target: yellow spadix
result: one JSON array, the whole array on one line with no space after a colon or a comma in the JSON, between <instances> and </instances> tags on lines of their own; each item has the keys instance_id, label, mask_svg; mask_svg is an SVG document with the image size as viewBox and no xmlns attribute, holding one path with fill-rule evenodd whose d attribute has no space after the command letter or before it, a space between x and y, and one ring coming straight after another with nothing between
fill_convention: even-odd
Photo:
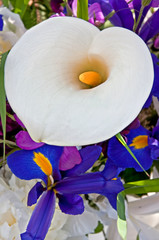
<instances>
[{"instance_id":1,"label":"yellow spadix","mask_svg":"<svg viewBox=\"0 0 159 240\"><path fill-rule=\"evenodd\" d=\"M79 75L79 80L84 83L91 87L93 87L97 86L102 83L102 78L100 74L94 71L87 71L89 72L85 72Z\"/></svg>"}]
</instances>

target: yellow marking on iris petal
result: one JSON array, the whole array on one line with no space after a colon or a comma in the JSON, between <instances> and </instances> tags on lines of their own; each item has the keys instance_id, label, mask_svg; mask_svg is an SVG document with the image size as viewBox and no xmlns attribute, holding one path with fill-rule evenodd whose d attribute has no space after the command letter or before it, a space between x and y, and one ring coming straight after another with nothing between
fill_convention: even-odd
<instances>
[{"instance_id":1,"label":"yellow marking on iris petal","mask_svg":"<svg viewBox=\"0 0 159 240\"><path fill-rule=\"evenodd\" d=\"M41 153L34 152L34 157L33 159L35 162L47 176L53 175L52 174L52 165L51 165L49 160Z\"/></svg>"},{"instance_id":2,"label":"yellow marking on iris petal","mask_svg":"<svg viewBox=\"0 0 159 240\"><path fill-rule=\"evenodd\" d=\"M134 146L135 149L139 149L144 148L147 146L148 146L148 136L146 135L142 135L135 137L132 142L129 146Z\"/></svg>"},{"instance_id":3,"label":"yellow marking on iris petal","mask_svg":"<svg viewBox=\"0 0 159 240\"><path fill-rule=\"evenodd\" d=\"M79 75L79 79L81 82L86 84L92 87L98 86L98 85L102 83L102 79L101 75L97 72L93 71L89 71L87 72L83 72L83 73Z\"/></svg>"},{"instance_id":4,"label":"yellow marking on iris petal","mask_svg":"<svg viewBox=\"0 0 159 240\"><path fill-rule=\"evenodd\" d=\"M112 178L112 180L117 180L117 178Z\"/></svg>"}]
</instances>

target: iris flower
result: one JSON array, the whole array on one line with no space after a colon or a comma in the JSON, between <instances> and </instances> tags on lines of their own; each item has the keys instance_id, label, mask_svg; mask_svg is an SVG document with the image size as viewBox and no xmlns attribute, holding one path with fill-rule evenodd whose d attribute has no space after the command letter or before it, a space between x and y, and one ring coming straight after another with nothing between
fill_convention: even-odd
<instances>
[{"instance_id":1,"label":"iris flower","mask_svg":"<svg viewBox=\"0 0 159 240\"><path fill-rule=\"evenodd\" d=\"M146 170L150 168L152 164L153 160L157 160L159 157L159 120L156 125L153 129L152 131L148 131L148 130L141 126L135 129L130 130L130 131L126 136L127 143L131 150L134 154L140 163L144 168ZM108 152L107 152L109 159L111 159L116 166L124 168L135 168L136 171L143 171L140 167L128 152L122 144L118 141L116 137L113 137L113 138L109 140L108 147Z\"/></svg>"},{"instance_id":2,"label":"iris flower","mask_svg":"<svg viewBox=\"0 0 159 240\"><path fill-rule=\"evenodd\" d=\"M41 182L37 182L35 186L30 190L28 197L28 205L30 206L36 203L38 198L41 197L34 210L28 225L26 232L21 235L21 239L44 239L51 223L55 208L55 202L56 196L59 200L59 206L62 211L67 214L72 214L74 215L83 213L84 209L83 201L79 194L98 193L107 197L114 208L116 208L116 198L118 193L123 190L123 186L119 178L116 178L117 168L110 164L106 166L103 172L85 173L94 163L98 158L101 152L101 147L97 146L91 146L84 148L79 151L81 158L81 163L67 170L63 171L59 171L59 161L63 153L63 147L48 145L46 144L34 150L23 150L17 151L10 155L7 160L9 166L13 173L19 178L28 180L37 178L43 180L43 185Z\"/></svg>"},{"instance_id":3,"label":"iris flower","mask_svg":"<svg viewBox=\"0 0 159 240\"><path fill-rule=\"evenodd\" d=\"M147 47L143 41L134 33L126 29L115 27L109 28L101 31L93 25L81 19L70 17L60 17L56 18L51 18L39 24L27 31L12 49L7 58L5 66L5 86L8 99L14 111L26 127L32 139L37 142L44 142L51 145L72 146L86 145L103 141L113 136L119 132L132 122L140 111L150 92L153 81L153 68L151 56Z\"/></svg>"}]
</instances>

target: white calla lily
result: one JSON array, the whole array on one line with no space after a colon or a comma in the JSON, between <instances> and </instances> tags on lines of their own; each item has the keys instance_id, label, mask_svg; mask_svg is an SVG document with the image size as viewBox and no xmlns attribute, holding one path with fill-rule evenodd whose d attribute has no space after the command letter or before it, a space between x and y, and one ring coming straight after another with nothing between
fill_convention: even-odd
<instances>
[{"instance_id":1,"label":"white calla lily","mask_svg":"<svg viewBox=\"0 0 159 240\"><path fill-rule=\"evenodd\" d=\"M83 145L95 143L105 140L115 135L132 122L140 111L150 92L153 81L153 67L150 53L144 42L134 33L126 29L115 27L109 28L102 31L85 21L77 18L67 17L58 17L49 19L39 24L26 32L10 52L7 59L5 67L5 84L7 97L13 109L24 124L34 141L58 145ZM87 73L89 71L97 72L102 82L97 86L90 88L85 84L79 81L79 76L84 73L89 82L93 81Z\"/></svg>"}]
</instances>

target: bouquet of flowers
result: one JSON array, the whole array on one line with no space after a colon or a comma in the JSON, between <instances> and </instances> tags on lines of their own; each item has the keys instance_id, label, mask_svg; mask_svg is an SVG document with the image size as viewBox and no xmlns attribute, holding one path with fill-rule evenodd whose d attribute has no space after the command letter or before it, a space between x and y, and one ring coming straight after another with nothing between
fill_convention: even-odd
<instances>
[{"instance_id":1,"label":"bouquet of flowers","mask_svg":"<svg viewBox=\"0 0 159 240\"><path fill-rule=\"evenodd\" d=\"M47 0L2 0L0 4L0 120L0 240L96 240L122 240L158 240L159 232L159 161L159 19L159 0Z\"/></svg>"}]
</instances>

